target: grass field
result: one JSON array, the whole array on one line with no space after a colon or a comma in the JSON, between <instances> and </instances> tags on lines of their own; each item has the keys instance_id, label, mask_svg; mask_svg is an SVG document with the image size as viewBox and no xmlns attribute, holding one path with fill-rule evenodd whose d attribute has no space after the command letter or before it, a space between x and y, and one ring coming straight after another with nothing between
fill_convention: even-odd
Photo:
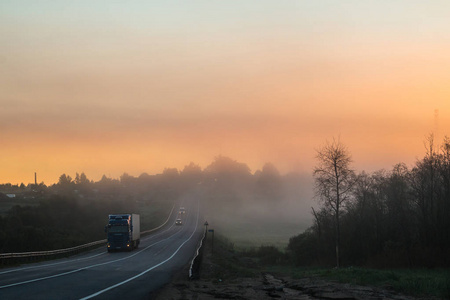
<instances>
[{"instance_id":1,"label":"grass field","mask_svg":"<svg viewBox=\"0 0 450 300\"><path fill-rule=\"evenodd\" d=\"M149 204L143 204L139 206L139 211L141 223L141 231L152 229L159 226L164 223L167 219L173 207L173 203L169 202L153 202Z\"/></svg>"},{"instance_id":2,"label":"grass field","mask_svg":"<svg viewBox=\"0 0 450 300\"><path fill-rule=\"evenodd\" d=\"M268 272L275 272L287 274L295 278L314 277L320 277L329 280L333 280L345 283L350 283L358 285L375 286L394 290L401 293L409 295L426 297L431 296L441 299L450 299L450 270L444 269L389 269L385 270L354 267L336 269L334 268L305 268L282 265L269 267ZM263 222L257 218L250 218L244 219L234 218L232 221L225 218L217 220L216 229L217 234L222 235L230 242L234 245L234 249L239 253L240 251L258 247L262 245L272 245L283 251L289 242L289 238L302 232L310 225L290 220L267 220ZM210 222L210 228L212 228L214 222Z\"/></svg>"},{"instance_id":3,"label":"grass field","mask_svg":"<svg viewBox=\"0 0 450 300\"><path fill-rule=\"evenodd\" d=\"M289 274L295 278L314 277L319 277L330 280L334 280L345 283L350 283L358 285L374 286L391 289L404 294L423 297L432 296L442 299L450 299L450 270L442 269L397 269L383 270L354 267L336 269L318 268L299 268L283 266L273 266L269 268L273 272Z\"/></svg>"},{"instance_id":4,"label":"grass field","mask_svg":"<svg viewBox=\"0 0 450 300\"><path fill-rule=\"evenodd\" d=\"M228 256L220 257L225 253L231 253L236 257L249 255L247 253L243 253L232 246L232 240L222 236L218 235L215 244L215 254L216 263L221 264L223 268L228 268L231 273L236 272L248 275L264 272L276 274L282 274L295 278L322 278L325 280L335 281L343 283L349 283L357 285L377 287L395 291L404 294L419 297L423 299L450 299L450 269L373 269L357 267L352 267L336 269L337 268L299 267L285 264L275 265L265 265L253 264L251 268L247 268L243 265L239 264L233 264ZM220 251L220 247L229 251Z\"/></svg>"},{"instance_id":5,"label":"grass field","mask_svg":"<svg viewBox=\"0 0 450 300\"><path fill-rule=\"evenodd\" d=\"M234 245L236 249L246 249L269 245L277 247L279 250L283 251L288 244L291 237L301 233L310 226L305 220L283 219L267 219L259 217L231 218L221 217L208 220L211 229L215 228L215 232L227 237Z\"/></svg>"}]
</instances>

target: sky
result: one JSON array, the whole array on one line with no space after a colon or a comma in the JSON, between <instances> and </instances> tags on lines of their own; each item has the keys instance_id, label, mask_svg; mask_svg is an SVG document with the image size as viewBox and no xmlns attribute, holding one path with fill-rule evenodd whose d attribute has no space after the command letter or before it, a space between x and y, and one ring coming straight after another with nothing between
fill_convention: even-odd
<instances>
[{"instance_id":1,"label":"sky","mask_svg":"<svg viewBox=\"0 0 450 300\"><path fill-rule=\"evenodd\" d=\"M283 173L295 171L312 173L317 149L334 138L339 138L352 155L354 168L358 171L390 170L393 165L402 162L411 166L425 154L424 140L432 132L439 143L450 131L450 1L381 0L329 1L236 1L194 1L12 0L1 0L0 5L0 183L33 183L36 171L38 183L55 184L61 174L85 173L89 179L97 181L104 175L117 179L124 173L135 176L160 173L166 168L182 169L192 161L205 169L219 154L247 164L254 173L270 161Z\"/></svg>"}]
</instances>

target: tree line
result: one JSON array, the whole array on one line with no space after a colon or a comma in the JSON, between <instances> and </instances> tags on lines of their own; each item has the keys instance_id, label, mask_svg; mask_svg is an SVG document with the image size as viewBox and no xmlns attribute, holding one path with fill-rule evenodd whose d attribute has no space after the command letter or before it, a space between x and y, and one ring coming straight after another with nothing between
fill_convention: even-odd
<instances>
[{"instance_id":1,"label":"tree line","mask_svg":"<svg viewBox=\"0 0 450 300\"><path fill-rule=\"evenodd\" d=\"M400 162L389 171L381 170L371 174L364 172L357 174L351 168L351 156L349 150L338 140L328 143L317 151L317 165L314 170L315 194L322 207L317 211L313 209L314 221L312 226L304 232L290 239L288 251L295 263L299 265L358 265L377 267L450 267L450 175L450 140L447 136L440 147L435 146L433 135L429 135L425 143L427 153L410 168Z\"/></svg>"},{"instance_id":2,"label":"tree line","mask_svg":"<svg viewBox=\"0 0 450 300\"><path fill-rule=\"evenodd\" d=\"M83 171L72 176L63 173L56 184L47 186L43 183L37 185L31 184L26 187L7 184L0 185L0 201L5 200L6 192L16 192L16 198L7 201L19 202L0 216L0 252L15 252L49 250L71 247L105 238L103 228L110 213L137 212L142 208L167 203L171 206L183 195L194 189L203 191L198 193L206 210L222 213L226 211L242 211L256 203L262 207L276 208L286 197L283 192L285 187L296 185L293 175L282 176L272 163L265 164L262 169L252 173L247 165L224 156L218 156L204 169L194 163L187 164L181 171L174 168L166 168L161 174L151 175L144 173L137 177L124 173L117 180L103 175L99 181L90 180ZM144 231L147 224L141 224ZM141 222L145 222L146 218L141 218Z\"/></svg>"},{"instance_id":3,"label":"tree line","mask_svg":"<svg viewBox=\"0 0 450 300\"><path fill-rule=\"evenodd\" d=\"M298 265L323 265L327 266L356 265L378 267L425 267L450 266L450 148L450 139L446 137L438 148L431 135L425 142L427 153L411 167L399 163L390 170L382 170L371 173L353 171L350 151L339 140L327 143L317 151L317 164L313 171L315 196L321 205L312 211L312 225L304 232L290 239L286 254L290 261ZM174 168L167 168L161 174L151 175L144 173L137 177L125 173L116 180L105 176L98 181L89 180L84 173L71 176L62 173L57 184L49 186L44 184L16 187L6 184L0 185L0 201L6 197L2 192L18 189L17 199L29 199L28 204L16 205L0 216L0 252L13 252L47 250L74 246L104 238L103 229L108 213L131 212L160 203L175 203L184 194L193 189L198 190L204 208L210 213L242 218L260 216L261 223L272 217L272 222L288 217L302 218L298 207L290 206L292 201L308 203L308 199L302 193L311 188L307 185L302 185L304 178L298 174L281 175L273 164L268 163L252 174L248 165L220 155L204 169L192 162L180 171Z\"/></svg>"}]
</instances>

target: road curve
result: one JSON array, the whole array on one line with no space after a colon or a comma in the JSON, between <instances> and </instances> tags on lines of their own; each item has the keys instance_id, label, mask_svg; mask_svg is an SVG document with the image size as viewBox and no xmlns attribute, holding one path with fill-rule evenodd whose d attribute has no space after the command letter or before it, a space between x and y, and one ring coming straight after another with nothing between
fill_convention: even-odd
<instances>
[{"instance_id":1,"label":"road curve","mask_svg":"<svg viewBox=\"0 0 450 300\"><path fill-rule=\"evenodd\" d=\"M170 220L168 224L156 232L142 238L139 248L131 252L116 252L108 253L104 247L86 253L68 258L0 270L0 299L130 299L148 299L150 294L168 282L174 273L178 271L192 259L204 229L200 217L200 209L198 200L191 198L185 198L182 204L186 209L186 213L182 215L183 226L175 226L176 212Z\"/></svg>"}]
</instances>

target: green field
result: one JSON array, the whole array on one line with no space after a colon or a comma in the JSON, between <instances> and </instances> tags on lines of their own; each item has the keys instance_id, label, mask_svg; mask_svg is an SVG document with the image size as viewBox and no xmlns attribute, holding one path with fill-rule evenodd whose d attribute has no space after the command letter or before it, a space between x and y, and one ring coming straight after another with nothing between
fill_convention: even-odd
<instances>
[{"instance_id":1,"label":"green field","mask_svg":"<svg viewBox=\"0 0 450 300\"><path fill-rule=\"evenodd\" d=\"M243 262L254 261L258 260L258 255L253 252L250 259L247 252L236 249L229 238L217 234L215 245L215 263L219 264L231 274L245 274L247 277L249 274L268 273L283 275L298 279L305 278L320 278L326 280L357 285L377 287L391 291L395 291L402 294L415 296L424 299L450 299L450 270L446 269L374 269L358 267L339 268L309 267L296 267L288 263L273 264L267 265L254 263L246 266ZM244 257L248 259L241 259Z\"/></svg>"},{"instance_id":2,"label":"green field","mask_svg":"<svg viewBox=\"0 0 450 300\"><path fill-rule=\"evenodd\" d=\"M141 227L141 231L149 230L159 226L164 223L167 219L173 207L173 203L169 202L153 202L149 204L143 204L139 205L138 210L139 215L140 213Z\"/></svg>"},{"instance_id":3,"label":"green field","mask_svg":"<svg viewBox=\"0 0 450 300\"><path fill-rule=\"evenodd\" d=\"M388 269L384 270L355 267L343 268L338 269L334 268L306 268L287 266L272 266L267 269L272 272L276 272L288 274L295 278L318 277L330 280L334 280L344 283L349 283L358 285L373 286L390 289L405 294L423 297L432 296L442 299L450 299L450 270L442 269Z\"/></svg>"},{"instance_id":4,"label":"green field","mask_svg":"<svg viewBox=\"0 0 450 300\"><path fill-rule=\"evenodd\" d=\"M439 299L450 299L450 270L442 269L390 269L382 270L357 267L341 268L313 268L295 267L287 265L278 265L266 267L262 271L282 273L296 278L313 277L319 277L330 280L359 285L374 286L393 290L404 294L423 297L433 296ZM264 220L258 217L244 218L233 217L228 218L224 217L213 218L209 221L209 228L214 228L218 237L223 236L231 243L236 253L244 253L249 249L255 249L262 245L272 245L283 251L289 242L289 238L302 232L310 225L304 222L286 219L280 219Z\"/></svg>"},{"instance_id":5,"label":"green field","mask_svg":"<svg viewBox=\"0 0 450 300\"><path fill-rule=\"evenodd\" d=\"M234 245L238 249L246 249L270 245L274 246L283 251L288 244L291 237L301 233L310 226L305 220L279 219L267 219L260 217L232 218L219 217L214 217L209 222L209 228L214 228L215 232L227 237Z\"/></svg>"}]
</instances>

